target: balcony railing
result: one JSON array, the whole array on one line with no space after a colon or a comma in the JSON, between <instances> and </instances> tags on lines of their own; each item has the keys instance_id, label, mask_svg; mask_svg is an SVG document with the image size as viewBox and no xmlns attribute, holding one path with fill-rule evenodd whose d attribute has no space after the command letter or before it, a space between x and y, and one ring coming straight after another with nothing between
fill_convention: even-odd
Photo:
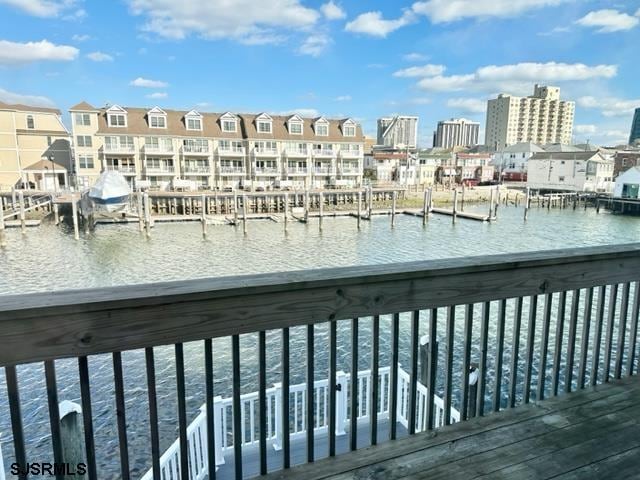
<instances>
[{"instance_id":1,"label":"balcony railing","mask_svg":"<svg viewBox=\"0 0 640 480\"><path fill-rule=\"evenodd\" d=\"M211 171L209 166L191 166L185 165L183 171L187 174L210 174Z\"/></svg>"},{"instance_id":2,"label":"balcony railing","mask_svg":"<svg viewBox=\"0 0 640 480\"><path fill-rule=\"evenodd\" d=\"M314 170L313 170L315 174L325 175L329 175L333 173L333 169L330 167L314 167Z\"/></svg>"},{"instance_id":3,"label":"balcony railing","mask_svg":"<svg viewBox=\"0 0 640 480\"><path fill-rule=\"evenodd\" d=\"M254 155L278 156L278 150L274 148L265 148L255 147L253 151L254 151Z\"/></svg>"},{"instance_id":4,"label":"balcony railing","mask_svg":"<svg viewBox=\"0 0 640 480\"><path fill-rule=\"evenodd\" d=\"M297 167L293 168L290 167L286 168L286 174L291 175L305 175L308 173L308 169L303 167Z\"/></svg>"},{"instance_id":5,"label":"balcony railing","mask_svg":"<svg viewBox=\"0 0 640 480\"><path fill-rule=\"evenodd\" d=\"M634 244L293 272L70 291L4 296L0 305L0 365L4 370L11 429L3 446L12 450L10 457L20 464L40 461L27 439L42 437L22 428L35 409L49 414L46 448L56 464L64 462L58 403L62 396L74 395L78 377L83 434L77 439L86 456L88 478L97 478L96 458L101 458L101 468L120 469L111 477L130 478L129 464L151 468L152 478L163 478L161 469L172 466L172 478L214 478L221 447L226 468L233 464L236 478L243 478L243 456L252 455L260 473L291 465L293 449L302 448L308 461L315 461L316 433L325 432L329 457L337 454L337 436L345 436L354 451L363 443L359 426L367 427L367 444L383 441L379 425L388 425L388 440L453 423L457 409L461 421L627 376L637 375L637 340L640 305L640 244ZM144 362L147 381L138 379L134 387L146 389L145 418L127 416L134 403L126 402L125 357ZM214 397L213 340L229 339L231 399ZM190 365L200 362L204 353L204 373L191 378L201 379L204 407L189 425L185 373L185 355L199 355ZM47 398L20 401L20 390L27 387L23 363L44 370ZM166 417L177 404L178 441L162 456L159 427L173 421ZM175 369L176 400L157 393L157 372L168 375L169 364ZM267 352L276 342L279 352L277 370L281 383L267 387ZM117 420L117 432L93 428L107 407ZM304 387L290 384L292 361L305 364ZM375 464L384 448L374 447L355 457L362 465ZM129 447L128 438L149 433L149 450ZM321 354L328 367L328 380L316 379L315 358ZM257 370L256 394L240 390L250 380L242 375ZM97 389L90 383L113 373L113 389ZM241 334L255 338L250 355L241 354ZM112 368L94 370L105 354L111 355ZM422 332L433 341L419 347ZM304 341L289 342L291 335L304 335ZM441 403L435 395L437 383L443 392ZM358 378L357 388L346 388L352 378ZM322 330L322 352L315 344ZM366 354L368 371L359 369ZM98 455L117 448L119 455ZM350 365L344 376L337 365ZM57 368L72 374L56 376ZM91 411L98 400L102 411ZM131 351L144 348L144 357Z\"/></svg>"},{"instance_id":6,"label":"balcony railing","mask_svg":"<svg viewBox=\"0 0 640 480\"><path fill-rule=\"evenodd\" d=\"M275 167L255 167L254 170L255 174L260 175L276 175L279 173L279 169Z\"/></svg>"},{"instance_id":7,"label":"balcony railing","mask_svg":"<svg viewBox=\"0 0 640 480\"><path fill-rule=\"evenodd\" d=\"M240 155L244 155L244 147L232 146L226 147L222 146L219 146L217 150L219 155L232 155L236 156Z\"/></svg>"},{"instance_id":8,"label":"balcony railing","mask_svg":"<svg viewBox=\"0 0 640 480\"><path fill-rule=\"evenodd\" d=\"M360 169L356 167L340 167L339 170L340 174L347 175L352 175L361 173Z\"/></svg>"},{"instance_id":9,"label":"balcony railing","mask_svg":"<svg viewBox=\"0 0 640 480\"><path fill-rule=\"evenodd\" d=\"M136 173L136 169L134 165L106 165L106 169L109 171L118 171L122 173L130 174L134 174Z\"/></svg>"},{"instance_id":10,"label":"balcony railing","mask_svg":"<svg viewBox=\"0 0 640 480\"><path fill-rule=\"evenodd\" d=\"M149 174L174 174L176 169L172 166L167 166L155 167L145 166L145 172Z\"/></svg>"},{"instance_id":11,"label":"balcony railing","mask_svg":"<svg viewBox=\"0 0 640 480\"><path fill-rule=\"evenodd\" d=\"M313 155L317 157L332 157L336 154L333 150L327 149L314 149L313 151Z\"/></svg>"},{"instance_id":12,"label":"balcony railing","mask_svg":"<svg viewBox=\"0 0 640 480\"><path fill-rule=\"evenodd\" d=\"M227 166L221 166L220 169L220 173L225 174L244 174L245 172L245 168L243 167Z\"/></svg>"},{"instance_id":13,"label":"balcony railing","mask_svg":"<svg viewBox=\"0 0 640 480\"><path fill-rule=\"evenodd\" d=\"M358 150L340 150L340 153L341 157L350 158L356 158L360 156L360 151Z\"/></svg>"},{"instance_id":14,"label":"balcony railing","mask_svg":"<svg viewBox=\"0 0 640 480\"><path fill-rule=\"evenodd\" d=\"M174 150L173 145L168 144L166 145L145 145L144 150L145 154L173 154Z\"/></svg>"},{"instance_id":15,"label":"balcony railing","mask_svg":"<svg viewBox=\"0 0 640 480\"><path fill-rule=\"evenodd\" d=\"M135 154L135 146L132 144L104 144L104 152L115 153L124 153Z\"/></svg>"},{"instance_id":16,"label":"balcony railing","mask_svg":"<svg viewBox=\"0 0 640 480\"><path fill-rule=\"evenodd\" d=\"M290 157L307 157L308 155L308 150L294 149L285 149L285 154Z\"/></svg>"},{"instance_id":17,"label":"balcony railing","mask_svg":"<svg viewBox=\"0 0 640 480\"><path fill-rule=\"evenodd\" d=\"M183 145L182 149L184 154L208 154L209 152L209 147L206 145Z\"/></svg>"}]
</instances>

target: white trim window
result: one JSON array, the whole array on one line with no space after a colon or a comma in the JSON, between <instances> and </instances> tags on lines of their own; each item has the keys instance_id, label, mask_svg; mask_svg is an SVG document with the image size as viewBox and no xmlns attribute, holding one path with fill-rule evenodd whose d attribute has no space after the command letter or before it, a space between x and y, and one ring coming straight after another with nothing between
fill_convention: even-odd
<instances>
[{"instance_id":1,"label":"white trim window","mask_svg":"<svg viewBox=\"0 0 640 480\"><path fill-rule=\"evenodd\" d=\"M316 126L316 135L319 136L328 136L328 125L324 124L319 124L317 125Z\"/></svg>"},{"instance_id":2,"label":"white trim window","mask_svg":"<svg viewBox=\"0 0 640 480\"><path fill-rule=\"evenodd\" d=\"M187 130L192 130L201 131L202 129L202 119L198 118L187 118L186 120L186 124Z\"/></svg>"},{"instance_id":3,"label":"white trim window","mask_svg":"<svg viewBox=\"0 0 640 480\"><path fill-rule=\"evenodd\" d=\"M356 135L356 127L353 125L344 125L343 128L343 132L344 136L351 137L355 137Z\"/></svg>"},{"instance_id":4,"label":"white trim window","mask_svg":"<svg viewBox=\"0 0 640 480\"><path fill-rule=\"evenodd\" d=\"M127 125L127 119L126 114L118 113L109 113L108 116L108 126L111 127L126 127Z\"/></svg>"},{"instance_id":5,"label":"white trim window","mask_svg":"<svg viewBox=\"0 0 640 480\"><path fill-rule=\"evenodd\" d=\"M35 123L34 116L32 115L27 115L26 117L26 121L27 129L35 129Z\"/></svg>"},{"instance_id":6,"label":"white trim window","mask_svg":"<svg viewBox=\"0 0 640 480\"><path fill-rule=\"evenodd\" d=\"M272 132L272 122L268 120L259 120L257 123L257 127L258 133L265 134L271 134Z\"/></svg>"},{"instance_id":7,"label":"white trim window","mask_svg":"<svg viewBox=\"0 0 640 480\"><path fill-rule=\"evenodd\" d=\"M224 132L228 132L235 133L237 130L237 121L235 120L228 120L228 119L222 121L222 131Z\"/></svg>"},{"instance_id":8,"label":"white trim window","mask_svg":"<svg viewBox=\"0 0 640 480\"><path fill-rule=\"evenodd\" d=\"M157 115L150 115L149 118L149 127L152 128L159 128L166 129L166 117L163 115L159 115L155 114Z\"/></svg>"},{"instance_id":9,"label":"white trim window","mask_svg":"<svg viewBox=\"0 0 640 480\"><path fill-rule=\"evenodd\" d=\"M76 138L76 146L79 147L92 147L92 137L89 135L78 135Z\"/></svg>"},{"instance_id":10,"label":"white trim window","mask_svg":"<svg viewBox=\"0 0 640 480\"><path fill-rule=\"evenodd\" d=\"M91 117L89 113L75 113L74 118L75 116L75 124L79 126L90 126L91 124Z\"/></svg>"},{"instance_id":11,"label":"white trim window","mask_svg":"<svg viewBox=\"0 0 640 480\"><path fill-rule=\"evenodd\" d=\"M295 135L302 135L303 133L303 122L293 121L289 123L289 133Z\"/></svg>"},{"instance_id":12,"label":"white trim window","mask_svg":"<svg viewBox=\"0 0 640 480\"><path fill-rule=\"evenodd\" d=\"M78 158L79 168L86 169L93 169L95 165L93 155L79 155Z\"/></svg>"}]
</instances>

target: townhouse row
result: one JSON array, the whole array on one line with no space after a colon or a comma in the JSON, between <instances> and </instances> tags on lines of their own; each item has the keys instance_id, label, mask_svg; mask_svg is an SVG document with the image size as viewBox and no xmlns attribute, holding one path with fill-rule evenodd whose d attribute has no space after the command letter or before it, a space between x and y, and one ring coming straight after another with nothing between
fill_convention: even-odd
<instances>
[{"instance_id":1,"label":"townhouse row","mask_svg":"<svg viewBox=\"0 0 640 480\"><path fill-rule=\"evenodd\" d=\"M205 189L290 187L297 188L351 187L362 185L363 169L364 137L360 126L353 119L330 120L323 117L306 118L296 115L283 116L266 114L204 113L161 109L125 108L115 105L96 109L85 101L70 109L73 129L76 181L79 188L90 186L104 169L120 171L132 186L153 186L161 189L190 185Z\"/></svg>"}]
</instances>

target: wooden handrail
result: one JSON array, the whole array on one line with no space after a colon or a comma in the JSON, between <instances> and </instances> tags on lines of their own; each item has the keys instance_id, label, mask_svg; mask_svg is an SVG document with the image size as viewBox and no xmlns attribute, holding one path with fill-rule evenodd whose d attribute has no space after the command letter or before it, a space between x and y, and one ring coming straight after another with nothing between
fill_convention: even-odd
<instances>
[{"instance_id":1,"label":"wooden handrail","mask_svg":"<svg viewBox=\"0 0 640 480\"><path fill-rule=\"evenodd\" d=\"M240 334L329 321L496 300L640 280L640 243L632 244L462 258L382 265L325 269L116 287L6 296L0 297L0 366L118 351Z\"/></svg>"}]
</instances>

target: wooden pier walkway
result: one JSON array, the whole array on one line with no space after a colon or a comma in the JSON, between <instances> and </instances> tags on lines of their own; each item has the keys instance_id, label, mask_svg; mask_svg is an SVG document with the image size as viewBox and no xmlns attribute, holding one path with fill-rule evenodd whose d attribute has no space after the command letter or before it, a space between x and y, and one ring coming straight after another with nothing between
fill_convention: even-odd
<instances>
[{"instance_id":1,"label":"wooden pier walkway","mask_svg":"<svg viewBox=\"0 0 640 480\"><path fill-rule=\"evenodd\" d=\"M416 436L382 444L362 450L271 474L264 478L271 480L279 480L303 478L307 480L334 479L451 479L455 478L530 479L640 478L640 383L637 377L629 377L565 396L557 397L448 426L429 433L421 433Z\"/></svg>"}]
</instances>

